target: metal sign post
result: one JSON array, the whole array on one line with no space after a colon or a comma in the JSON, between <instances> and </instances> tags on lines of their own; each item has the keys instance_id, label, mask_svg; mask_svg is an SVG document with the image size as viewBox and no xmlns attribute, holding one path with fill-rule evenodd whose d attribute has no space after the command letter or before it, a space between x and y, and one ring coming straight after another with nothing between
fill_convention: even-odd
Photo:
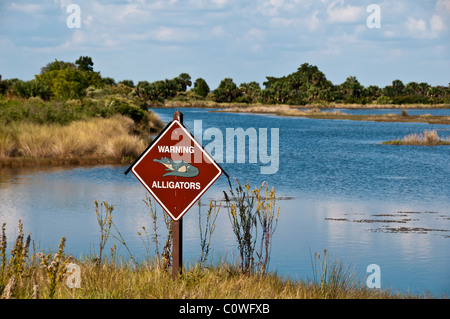
<instances>
[{"instance_id":1,"label":"metal sign post","mask_svg":"<svg viewBox=\"0 0 450 319\"><path fill-rule=\"evenodd\" d=\"M182 273L182 238L183 233L182 218L178 220L173 222L173 226L172 232L173 236L172 251L172 275L173 279L177 279L178 275ZM183 125L183 116L180 111L176 111L173 115L173 120L178 120Z\"/></svg>"}]
</instances>

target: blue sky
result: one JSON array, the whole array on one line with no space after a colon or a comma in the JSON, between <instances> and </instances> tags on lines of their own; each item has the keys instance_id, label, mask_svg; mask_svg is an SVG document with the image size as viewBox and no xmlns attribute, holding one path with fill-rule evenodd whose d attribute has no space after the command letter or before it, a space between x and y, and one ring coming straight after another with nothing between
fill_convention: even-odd
<instances>
[{"instance_id":1,"label":"blue sky","mask_svg":"<svg viewBox=\"0 0 450 319\"><path fill-rule=\"evenodd\" d=\"M73 62L80 56L92 56L94 63L94 69L116 80L132 79L136 83L141 80L152 81L175 77L186 71L194 79L203 77L214 90L223 78L230 77L237 83L256 81L262 84L267 76L283 76L294 72L303 62L317 65L334 84L340 84L350 75L355 76L364 86L373 85L384 87L397 78L405 82L426 82L432 85L447 85L450 81L450 0L397 0L393 1L371 0L367 1L333 0L159 0L113 0L101 1L70 0L0 1L0 73L4 78L32 79L42 66L55 59ZM68 28L66 21L70 14L65 11L70 3L79 5L81 28ZM380 7L380 28L369 28L366 22L371 13L366 10L371 3Z\"/></svg>"}]
</instances>

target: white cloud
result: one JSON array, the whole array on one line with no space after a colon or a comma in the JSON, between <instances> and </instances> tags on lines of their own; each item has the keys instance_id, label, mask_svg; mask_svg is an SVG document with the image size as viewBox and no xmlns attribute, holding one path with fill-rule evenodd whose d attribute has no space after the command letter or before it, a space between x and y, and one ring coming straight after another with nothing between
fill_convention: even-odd
<instances>
[{"instance_id":1,"label":"white cloud","mask_svg":"<svg viewBox=\"0 0 450 319\"><path fill-rule=\"evenodd\" d=\"M437 0L436 7L437 8L444 11L448 14L450 14L450 0Z\"/></svg>"},{"instance_id":2,"label":"white cloud","mask_svg":"<svg viewBox=\"0 0 450 319\"><path fill-rule=\"evenodd\" d=\"M221 37L227 35L227 33L223 27L221 26L217 26L213 28L212 29L210 32L211 35L215 37Z\"/></svg>"},{"instance_id":3,"label":"white cloud","mask_svg":"<svg viewBox=\"0 0 450 319\"><path fill-rule=\"evenodd\" d=\"M65 10L68 5L73 3L73 1L71 0L54 0L55 5L56 4L60 4L59 5L62 10Z\"/></svg>"},{"instance_id":4,"label":"white cloud","mask_svg":"<svg viewBox=\"0 0 450 319\"><path fill-rule=\"evenodd\" d=\"M0 12L0 29L4 40L8 39L13 47L9 50L0 39L0 51L20 56L22 50L31 54L39 51L42 58L49 56L49 60L79 51L85 54L97 54L112 65L118 54L125 56L130 55L128 72L142 73L142 67L138 57L149 50L161 58L158 63L148 62L155 77L166 69L179 67L171 62L175 59L180 67L185 63L193 69L198 67L199 72L208 72L211 77L220 77L220 72L211 72L211 64L218 69L236 69L236 74L246 72L237 66L236 59L245 64L249 56L259 57L248 61L253 65L265 61L258 69L260 73L269 73L280 67L279 62L284 63L285 70L293 65L308 62L321 67L321 63L341 65L344 70L350 60L350 66L367 61L377 53L382 52L392 60L410 59L414 52L421 51L430 64L437 63L431 57L438 56L448 62L448 37L450 26L450 0L417 1L403 0L358 1L354 0L265 0L244 1L230 0L72 0L18 0L0 1L5 12ZM66 6L71 3L79 4L81 9L81 30L66 29ZM382 27L378 30L367 28L366 21L369 14L366 9L369 3L378 3L381 8ZM24 61L16 60L14 65L5 59L0 59L1 72L16 73ZM434 48L424 44L424 39L433 39ZM12 28L2 28L2 20L7 21ZM446 74L438 74L435 78L441 80ZM176 59L183 51L185 59ZM187 58L186 53L189 49L193 55ZM441 44L441 52L435 50ZM244 74L248 79L254 75ZM30 28L19 28L29 24ZM240 54L244 51L250 55Z\"/></svg>"},{"instance_id":5,"label":"white cloud","mask_svg":"<svg viewBox=\"0 0 450 319\"><path fill-rule=\"evenodd\" d=\"M406 28L410 35L414 37L423 37L425 34L427 30L426 22L422 19L415 19L411 17L410 16L405 24Z\"/></svg>"},{"instance_id":6,"label":"white cloud","mask_svg":"<svg viewBox=\"0 0 450 319\"><path fill-rule=\"evenodd\" d=\"M391 30L387 30L383 32L383 35L388 38L393 38L397 36L395 32Z\"/></svg>"},{"instance_id":7,"label":"white cloud","mask_svg":"<svg viewBox=\"0 0 450 319\"><path fill-rule=\"evenodd\" d=\"M34 48L29 48L32 52L53 54L62 52L75 49L87 44L87 39L85 35L81 29L77 29L73 31L71 38L67 40L61 44L56 46L45 46ZM98 44L98 38L97 41Z\"/></svg>"},{"instance_id":8,"label":"white cloud","mask_svg":"<svg viewBox=\"0 0 450 319\"><path fill-rule=\"evenodd\" d=\"M186 42L190 40L194 39L198 36L197 35L191 31L187 29L179 28L164 27L160 27L154 34L154 38L160 41L165 42Z\"/></svg>"},{"instance_id":9,"label":"white cloud","mask_svg":"<svg viewBox=\"0 0 450 319\"><path fill-rule=\"evenodd\" d=\"M308 30L313 31L314 31L319 27L320 23L320 21L317 16L318 15L318 11L316 10L310 17L307 21L307 26Z\"/></svg>"},{"instance_id":10,"label":"white cloud","mask_svg":"<svg viewBox=\"0 0 450 319\"><path fill-rule=\"evenodd\" d=\"M439 32L444 30L445 28L444 22L443 22L442 18L438 15L433 15L430 21L430 26L432 31Z\"/></svg>"},{"instance_id":11,"label":"white cloud","mask_svg":"<svg viewBox=\"0 0 450 319\"><path fill-rule=\"evenodd\" d=\"M245 46L249 48L253 51L255 52L260 50L261 48L261 44L264 40L264 32L261 30L257 28L251 28L250 30L245 33L240 37L235 40L237 44Z\"/></svg>"},{"instance_id":12,"label":"white cloud","mask_svg":"<svg viewBox=\"0 0 450 319\"><path fill-rule=\"evenodd\" d=\"M268 3L270 5L276 7L282 7L285 3L285 1L283 0L269 0Z\"/></svg>"},{"instance_id":13,"label":"white cloud","mask_svg":"<svg viewBox=\"0 0 450 319\"><path fill-rule=\"evenodd\" d=\"M450 0L438 0L436 4L435 10L433 16L431 17L430 24L431 30L436 34L434 35L438 35L443 32L447 31L448 27L448 23L450 22Z\"/></svg>"},{"instance_id":14,"label":"white cloud","mask_svg":"<svg viewBox=\"0 0 450 319\"><path fill-rule=\"evenodd\" d=\"M365 7L354 6L350 5L344 7L344 1L333 1L327 8L328 18L328 22L333 23L352 23L360 21L365 21ZM340 3L339 7L335 6Z\"/></svg>"},{"instance_id":15,"label":"white cloud","mask_svg":"<svg viewBox=\"0 0 450 319\"><path fill-rule=\"evenodd\" d=\"M274 17L270 19L270 24L273 26L289 27L293 25L294 23L294 19L287 18L281 17Z\"/></svg>"},{"instance_id":16,"label":"white cloud","mask_svg":"<svg viewBox=\"0 0 450 319\"><path fill-rule=\"evenodd\" d=\"M92 15L88 15L83 21L83 26L87 27L89 28L91 24L93 19Z\"/></svg>"},{"instance_id":17,"label":"white cloud","mask_svg":"<svg viewBox=\"0 0 450 319\"><path fill-rule=\"evenodd\" d=\"M413 38L435 38L439 37L442 33L446 31L446 26L442 16L438 14L433 14L428 23L423 19L416 19L410 16L405 23L407 34Z\"/></svg>"},{"instance_id":18,"label":"white cloud","mask_svg":"<svg viewBox=\"0 0 450 319\"><path fill-rule=\"evenodd\" d=\"M217 5L222 6L226 4L227 2L227 0L212 0L214 4L215 3Z\"/></svg>"},{"instance_id":19,"label":"white cloud","mask_svg":"<svg viewBox=\"0 0 450 319\"><path fill-rule=\"evenodd\" d=\"M18 11L26 13L35 13L42 10L42 6L37 4L18 4L14 2L9 5L9 9L14 11Z\"/></svg>"},{"instance_id":20,"label":"white cloud","mask_svg":"<svg viewBox=\"0 0 450 319\"><path fill-rule=\"evenodd\" d=\"M120 15L120 19L124 19L128 16L136 14L138 14L141 12L141 8L136 4L128 4L130 5L126 5Z\"/></svg>"},{"instance_id":21,"label":"white cloud","mask_svg":"<svg viewBox=\"0 0 450 319\"><path fill-rule=\"evenodd\" d=\"M245 37L247 40L254 41L258 41L262 40L264 32L259 29L255 28L251 28L245 35Z\"/></svg>"}]
</instances>

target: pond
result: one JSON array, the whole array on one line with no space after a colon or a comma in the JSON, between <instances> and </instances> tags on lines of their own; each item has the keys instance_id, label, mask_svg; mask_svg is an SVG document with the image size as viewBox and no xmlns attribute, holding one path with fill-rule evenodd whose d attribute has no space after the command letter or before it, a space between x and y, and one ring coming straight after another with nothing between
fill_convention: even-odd
<instances>
[{"instance_id":1,"label":"pond","mask_svg":"<svg viewBox=\"0 0 450 319\"><path fill-rule=\"evenodd\" d=\"M248 180L252 186L258 186L264 181L275 187L280 214L279 221L273 240L270 269L281 275L296 279L312 279L311 255L327 249L328 254L353 267L363 281L367 276L366 268L371 264L379 264L381 271L381 288L416 293L429 292L437 296L450 293L450 155L450 147L390 146L380 144L384 141L429 129L438 129L441 137L450 136L447 126L418 123L386 123L278 117L265 115L218 113L203 109L183 109L185 126L192 132L202 132L203 144L207 148L214 140L206 132L223 132L223 153L216 148L214 155L228 175L244 183ZM99 232L94 207L95 200L114 204L114 220L134 257L142 261L147 255L146 245L138 234L144 225L151 236L151 220L145 203L146 191L133 174L123 175L128 166L119 165L0 169L0 222L6 222L8 239L12 240L17 233L17 221L22 218L25 232L31 232L38 248L56 250L61 237L66 235L68 252L77 257L97 253ZM262 168L269 165L258 156L256 162L250 163L250 155L246 155L244 163L237 163L238 150L232 152L234 159L227 158L226 128L256 128L259 140L264 137L260 128L267 128L267 155L276 149L278 164L271 174L262 174ZM221 207L211 245L213 260L238 258L236 240L232 231L226 208ZM200 256L198 208L195 204L184 217L184 257L187 264L198 261ZM228 189L228 180L223 174L201 199L203 204L209 203L209 199L223 200L223 191ZM154 109L166 123L171 120L174 109ZM110 244L115 244L126 259L128 252L112 238ZM164 234L161 214L157 230ZM419 112L430 113L426 110L408 110L408 114ZM270 139L277 133L280 142ZM151 242L148 248L152 255L154 248ZM248 140L245 151L249 153Z\"/></svg>"}]
</instances>

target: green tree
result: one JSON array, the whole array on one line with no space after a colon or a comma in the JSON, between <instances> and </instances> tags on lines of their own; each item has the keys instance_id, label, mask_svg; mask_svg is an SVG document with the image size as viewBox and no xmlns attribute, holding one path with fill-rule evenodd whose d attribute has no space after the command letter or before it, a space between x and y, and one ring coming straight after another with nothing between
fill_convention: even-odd
<instances>
[{"instance_id":1,"label":"green tree","mask_svg":"<svg viewBox=\"0 0 450 319\"><path fill-rule=\"evenodd\" d=\"M402 81L400 80L394 80L392 83L392 88L396 96L400 96L403 95L404 91L404 85Z\"/></svg>"},{"instance_id":2,"label":"green tree","mask_svg":"<svg viewBox=\"0 0 450 319\"><path fill-rule=\"evenodd\" d=\"M130 87L132 88L134 87L134 83L133 80L123 80L119 82L120 85L120 83Z\"/></svg>"},{"instance_id":3,"label":"green tree","mask_svg":"<svg viewBox=\"0 0 450 319\"><path fill-rule=\"evenodd\" d=\"M254 81L247 83L243 83L239 86L240 92L241 90L242 95L240 99L242 102L251 103L256 103L261 97L262 91L259 83Z\"/></svg>"},{"instance_id":4,"label":"green tree","mask_svg":"<svg viewBox=\"0 0 450 319\"><path fill-rule=\"evenodd\" d=\"M267 81L262 84L266 87L262 93L263 101L269 103L305 104L309 101L319 100L319 96L324 96L328 94L320 94L324 90L329 90L326 92L329 92L333 86L331 82L327 80L324 73L319 70L316 66L304 63L293 73L279 78L273 77L267 77Z\"/></svg>"},{"instance_id":5,"label":"green tree","mask_svg":"<svg viewBox=\"0 0 450 319\"><path fill-rule=\"evenodd\" d=\"M382 91L378 86L374 85L370 85L362 90L362 95L367 98L371 101L378 100L376 99L382 95Z\"/></svg>"},{"instance_id":6,"label":"green tree","mask_svg":"<svg viewBox=\"0 0 450 319\"><path fill-rule=\"evenodd\" d=\"M181 73L178 77L173 80L178 81L181 86L181 91L184 92L187 90L187 87L190 87L192 84L190 75L186 73Z\"/></svg>"},{"instance_id":7,"label":"green tree","mask_svg":"<svg viewBox=\"0 0 450 319\"><path fill-rule=\"evenodd\" d=\"M420 87L418 83L416 82L410 82L406 84L405 89L405 93L409 95L415 95L420 93Z\"/></svg>"},{"instance_id":8,"label":"green tree","mask_svg":"<svg viewBox=\"0 0 450 319\"><path fill-rule=\"evenodd\" d=\"M384 95L390 97L398 97L403 95L404 91L404 85L402 81L397 79L392 82L392 85L388 86L386 86L383 90Z\"/></svg>"},{"instance_id":9,"label":"green tree","mask_svg":"<svg viewBox=\"0 0 450 319\"><path fill-rule=\"evenodd\" d=\"M421 82L419 85L419 93L424 96L426 96L429 88L432 87L427 83L425 82Z\"/></svg>"},{"instance_id":10,"label":"green tree","mask_svg":"<svg viewBox=\"0 0 450 319\"><path fill-rule=\"evenodd\" d=\"M205 98L208 94L210 91L210 89L206 81L202 78L197 78L194 83L194 86L192 90L194 93Z\"/></svg>"},{"instance_id":11,"label":"green tree","mask_svg":"<svg viewBox=\"0 0 450 319\"><path fill-rule=\"evenodd\" d=\"M111 86L116 84L114 79L110 77L103 77L102 79L102 83L104 83L106 85Z\"/></svg>"},{"instance_id":12,"label":"green tree","mask_svg":"<svg viewBox=\"0 0 450 319\"><path fill-rule=\"evenodd\" d=\"M233 102L242 94L238 87L237 86L233 81L231 78L226 78L221 81L221 82L217 88L213 91L214 95L214 98L216 102L223 102L228 103Z\"/></svg>"},{"instance_id":13,"label":"green tree","mask_svg":"<svg viewBox=\"0 0 450 319\"><path fill-rule=\"evenodd\" d=\"M94 64L91 57L87 56L80 56L75 62L75 64L79 70L88 72L93 71L93 66Z\"/></svg>"},{"instance_id":14,"label":"green tree","mask_svg":"<svg viewBox=\"0 0 450 319\"><path fill-rule=\"evenodd\" d=\"M7 82L2 80L2 77L0 73L0 94L2 94L2 95L6 93L8 88L7 83Z\"/></svg>"},{"instance_id":15,"label":"green tree","mask_svg":"<svg viewBox=\"0 0 450 319\"><path fill-rule=\"evenodd\" d=\"M170 79L161 80L150 83L147 81L139 81L136 87L136 91L139 97L153 101L157 101L164 102L165 99L170 98L176 96L178 92L182 91L182 87L177 77L176 79L168 80Z\"/></svg>"},{"instance_id":16,"label":"green tree","mask_svg":"<svg viewBox=\"0 0 450 319\"><path fill-rule=\"evenodd\" d=\"M91 67L93 65L92 60L88 57L81 57L77 60L77 64L56 60L41 68L41 73L35 76L35 79L44 86L48 87L51 91L51 95L59 99L80 98L86 95L86 89L90 86L98 88L105 84L104 83L99 72L94 72Z\"/></svg>"},{"instance_id":17,"label":"green tree","mask_svg":"<svg viewBox=\"0 0 450 319\"><path fill-rule=\"evenodd\" d=\"M352 98L358 98L360 97L363 90L363 86L361 85L355 76L350 76L348 77L347 77L346 81L340 85L340 90L341 90L343 94L345 99Z\"/></svg>"},{"instance_id":18,"label":"green tree","mask_svg":"<svg viewBox=\"0 0 450 319\"><path fill-rule=\"evenodd\" d=\"M25 81L19 80L14 82L13 87L14 94L18 96L23 98L38 97L42 98L44 100L48 100L51 96L52 92L51 92L50 88L40 81L35 79L29 81Z\"/></svg>"},{"instance_id":19,"label":"green tree","mask_svg":"<svg viewBox=\"0 0 450 319\"><path fill-rule=\"evenodd\" d=\"M73 63L70 62L58 61L56 58L54 62L52 62L48 63L48 64L41 68L40 73L41 75L52 71L58 71L63 69L70 68L74 69L78 67Z\"/></svg>"}]
</instances>

